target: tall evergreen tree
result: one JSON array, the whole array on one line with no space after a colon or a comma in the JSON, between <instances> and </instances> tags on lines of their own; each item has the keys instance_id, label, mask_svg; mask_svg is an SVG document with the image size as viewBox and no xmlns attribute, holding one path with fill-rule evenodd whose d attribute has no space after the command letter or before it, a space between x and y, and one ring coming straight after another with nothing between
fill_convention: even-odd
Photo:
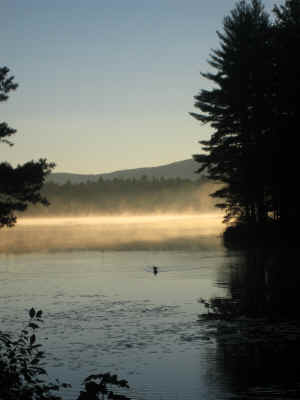
<instances>
[{"instance_id":1,"label":"tall evergreen tree","mask_svg":"<svg viewBox=\"0 0 300 400\"><path fill-rule=\"evenodd\" d=\"M19 165L14 169L9 163L5 162L0 163L0 227L7 226L13 226L16 221L16 211L25 211L29 203L35 204L40 203L46 205L48 204L47 199L40 194L46 175L50 173L55 164L48 163L46 159L41 159L38 161L29 161L23 165ZM0 102L7 100L9 92L15 90L18 86L14 81L14 77L8 76L9 70L7 67L0 67ZM17 132L16 130L8 126L7 122L0 122L0 143L5 143L11 146L14 144L8 138Z\"/></svg>"},{"instance_id":2,"label":"tall evergreen tree","mask_svg":"<svg viewBox=\"0 0 300 400\"><path fill-rule=\"evenodd\" d=\"M271 135L269 124L272 117L272 39L272 32L270 20L260 0L249 1L240 1L223 22L223 33L217 32L220 42L220 48L212 52L209 63L215 72L201 74L213 83L213 87L208 90L201 90L199 94L195 96L196 101L195 105L202 113L190 113L194 117L205 124L210 124L214 131L209 140L200 142L206 154L194 155L195 160L202 164L199 171L206 169L209 178L221 182L224 186L212 195L221 198L220 207L225 209L225 221L233 219L262 221L266 218L268 211L266 204L267 193L265 164L267 145Z\"/></svg>"},{"instance_id":3,"label":"tall evergreen tree","mask_svg":"<svg viewBox=\"0 0 300 400\"><path fill-rule=\"evenodd\" d=\"M278 184L273 186L276 196L276 201L281 220L287 228L291 220L295 225L295 218L299 216L299 207L296 202L299 164L299 159L297 141L300 132L299 123L300 101L300 61L297 55L300 41L300 0L286 0L284 4L273 9L276 17L274 30L275 38L275 42L274 49L276 53L276 96L275 98L277 111L274 125L274 131L277 135L273 145L274 153L279 161L275 164L277 168L273 167L274 175L274 182ZM284 196L285 201L282 203L280 193L280 185L279 178L280 174L284 176L283 180L285 181ZM284 161L280 156L281 147L283 147Z\"/></svg>"}]
</instances>

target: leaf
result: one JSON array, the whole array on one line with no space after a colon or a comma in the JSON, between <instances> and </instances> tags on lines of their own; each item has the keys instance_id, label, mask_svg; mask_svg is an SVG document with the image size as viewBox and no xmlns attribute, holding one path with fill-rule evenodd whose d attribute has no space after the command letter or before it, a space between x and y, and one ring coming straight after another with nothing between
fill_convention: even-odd
<instances>
[{"instance_id":1,"label":"leaf","mask_svg":"<svg viewBox=\"0 0 300 400\"><path fill-rule=\"evenodd\" d=\"M34 349L41 347L43 346L41 344L37 344L31 347ZM42 351L42 353L43 353L43 352Z\"/></svg>"},{"instance_id":2,"label":"leaf","mask_svg":"<svg viewBox=\"0 0 300 400\"><path fill-rule=\"evenodd\" d=\"M32 307L29 311L29 315L31 319L34 318L34 317L36 314L34 307L33 309Z\"/></svg>"},{"instance_id":3,"label":"leaf","mask_svg":"<svg viewBox=\"0 0 300 400\"><path fill-rule=\"evenodd\" d=\"M31 345L35 343L36 339L36 338L35 334L34 334L30 336L30 343Z\"/></svg>"}]
</instances>

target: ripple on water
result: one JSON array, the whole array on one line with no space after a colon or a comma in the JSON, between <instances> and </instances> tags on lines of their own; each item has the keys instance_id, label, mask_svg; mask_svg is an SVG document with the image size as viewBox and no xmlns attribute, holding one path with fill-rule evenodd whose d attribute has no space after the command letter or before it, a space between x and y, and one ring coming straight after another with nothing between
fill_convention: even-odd
<instances>
[{"instance_id":1,"label":"ripple on water","mask_svg":"<svg viewBox=\"0 0 300 400\"><path fill-rule=\"evenodd\" d=\"M38 334L46 351L47 369L51 377L60 377L64 381L72 383L73 387L65 399L75 399L82 380L89 374L110 371L130 380L130 384L148 400L173 400L175 394L186 400L198 400L199 396L193 397L193 393L205 379L205 368L201 356L209 344L205 341L203 328L197 324L198 307L197 298L209 291L212 284L207 278L207 258L200 262L202 253L189 254L165 252L158 253L132 252L104 254L104 261L99 259L99 253L84 253L81 260L81 252L65 254L45 254L38 258L33 256L22 258L19 266L17 256L10 260L11 275L8 285L3 286L1 308L1 326L20 327L26 320L26 310L32 306L43 309L45 321ZM144 269L151 264L152 256L165 272L155 277ZM189 388L183 398L179 383ZM183 258L186 263L185 272L181 268ZM53 263L55 269L48 272ZM134 398L139 399L143 397L136 394ZM82 273L85 269L89 271L86 275ZM200 264L202 269L195 267Z\"/></svg>"}]
</instances>

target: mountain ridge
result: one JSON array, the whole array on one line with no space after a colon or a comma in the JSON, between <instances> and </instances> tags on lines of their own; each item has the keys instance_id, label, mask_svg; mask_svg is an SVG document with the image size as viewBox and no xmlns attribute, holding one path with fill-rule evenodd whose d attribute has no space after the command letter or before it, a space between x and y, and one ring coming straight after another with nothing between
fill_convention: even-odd
<instances>
[{"instance_id":1,"label":"mountain ridge","mask_svg":"<svg viewBox=\"0 0 300 400\"><path fill-rule=\"evenodd\" d=\"M194 180L199 179L203 177L203 173L199 174L196 173L200 166L197 162L192 159L185 159L187 160L178 161L154 167L145 167L130 169L119 170L107 173L89 174L63 173L65 172L52 173L46 178L46 182L52 182L58 184L64 184L68 182L75 184L84 183L89 181L92 182L96 182L100 178L105 180L122 179L139 179L144 176L158 179L163 177L167 179L176 178Z\"/></svg>"}]
</instances>

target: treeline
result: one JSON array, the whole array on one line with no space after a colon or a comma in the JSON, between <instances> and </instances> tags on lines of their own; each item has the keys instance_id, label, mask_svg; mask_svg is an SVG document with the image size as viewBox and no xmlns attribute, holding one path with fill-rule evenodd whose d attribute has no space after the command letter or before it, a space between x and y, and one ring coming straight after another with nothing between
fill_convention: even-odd
<instances>
[{"instance_id":1,"label":"treeline","mask_svg":"<svg viewBox=\"0 0 300 400\"><path fill-rule=\"evenodd\" d=\"M50 207L32 206L26 212L25 216L78 215L89 215L94 214L109 215L127 213L135 214L161 212L192 212L205 211L213 208L213 201L207 202L209 188L206 181L202 179L197 181L187 180L178 178L174 179L167 179L163 178L157 179L145 176L139 179L121 179L105 180L101 178L96 182L91 182L76 184L68 182L62 185L50 182L45 184L42 190L42 194L50 201Z\"/></svg>"},{"instance_id":2,"label":"treeline","mask_svg":"<svg viewBox=\"0 0 300 400\"><path fill-rule=\"evenodd\" d=\"M300 60L297 56L300 41L300 0L286 0L283 5L275 6L271 14L266 12L260 0L239 2L223 22L223 31L218 33L220 47L212 52L209 63L213 72L201 74L213 84L211 89L201 91L195 98L195 105L201 112L190 114L202 122L210 125L214 131L209 140L201 141L205 154L194 155L195 160L201 163L201 169L206 168L210 179L223 183L223 187L214 193L219 202L218 206L225 210L225 221L252 226L263 225L271 221L274 225L284 222L287 227L299 213L299 207L296 201L294 187L298 179L298 148L294 145L299 134L300 88ZM284 203L281 197L281 179L288 183ZM280 146L284 146L283 153Z\"/></svg>"}]
</instances>

